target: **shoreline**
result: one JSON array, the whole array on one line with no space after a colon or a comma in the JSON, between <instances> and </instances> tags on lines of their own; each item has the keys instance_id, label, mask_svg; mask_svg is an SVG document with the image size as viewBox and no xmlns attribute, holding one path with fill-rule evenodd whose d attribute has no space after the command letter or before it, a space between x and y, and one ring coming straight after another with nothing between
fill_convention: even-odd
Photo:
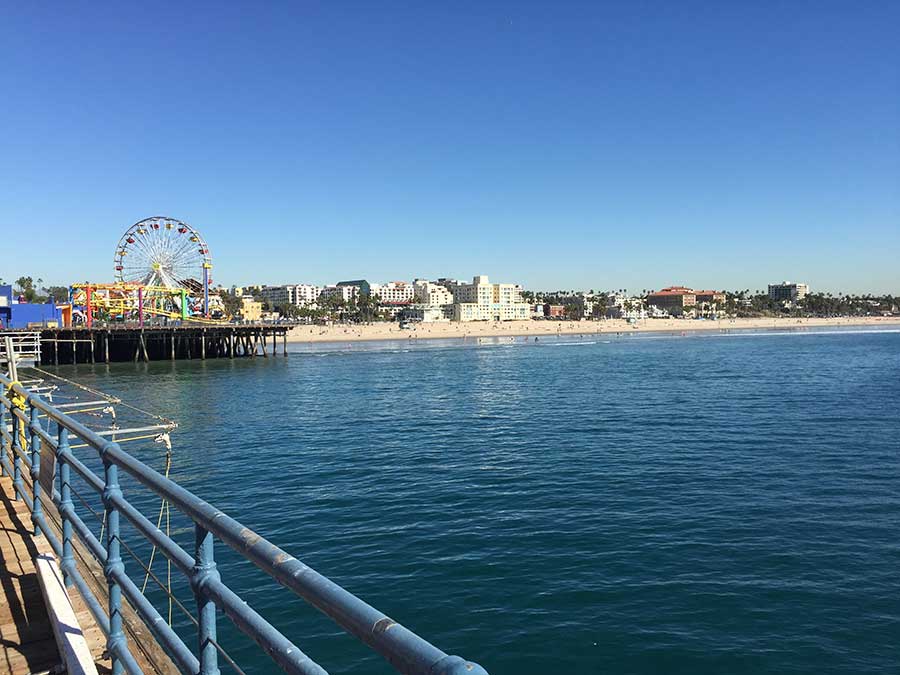
<instances>
[{"instance_id":1,"label":"shoreline","mask_svg":"<svg viewBox=\"0 0 900 675\"><path fill-rule=\"evenodd\" d=\"M512 337L533 336L612 335L626 333L666 333L760 329L771 330L804 328L900 326L900 317L862 317L852 318L820 319L816 318L800 319L793 318L698 320L664 319L648 319L632 324L620 319L610 319L599 321L520 321L498 322L434 323L419 324L414 329L400 329L397 323L349 325L301 325L287 332L287 342L295 344L332 342L420 340Z\"/></svg>"}]
</instances>

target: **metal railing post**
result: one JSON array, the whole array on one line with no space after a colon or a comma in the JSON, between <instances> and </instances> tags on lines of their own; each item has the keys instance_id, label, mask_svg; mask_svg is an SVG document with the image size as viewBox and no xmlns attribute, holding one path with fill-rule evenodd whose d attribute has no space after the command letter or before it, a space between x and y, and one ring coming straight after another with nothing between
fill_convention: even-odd
<instances>
[{"instance_id":1,"label":"metal railing post","mask_svg":"<svg viewBox=\"0 0 900 675\"><path fill-rule=\"evenodd\" d=\"M120 530L119 513L114 504L114 500L122 496L118 478L118 467L111 463L104 450L103 456L105 484L102 497L105 509L107 534L106 545L107 558L104 568L108 589L109 632L107 642L107 650L111 659L113 675L120 675L126 671L119 655L119 649L124 647L126 638L123 628L122 605L122 591L116 576L124 571L124 564L121 557Z\"/></svg>"},{"instance_id":2,"label":"metal railing post","mask_svg":"<svg viewBox=\"0 0 900 675\"><path fill-rule=\"evenodd\" d=\"M24 451L21 445L20 430L22 422L13 410L11 412L13 427L13 475L14 499L19 500L23 487L23 483L21 473L21 455Z\"/></svg>"},{"instance_id":3,"label":"metal railing post","mask_svg":"<svg viewBox=\"0 0 900 675\"><path fill-rule=\"evenodd\" d=\"M200 666L200 675L219 675L218 655L215 643L216 637L216 606L206 593L206 585L212 580L218 581L220 577L214 558L214 536L199 524L195 524L195 562L191 582L198 608L198 643Z\"/></svg>"},{"instance_id":4,"label":"metal railing post","mask_svg":"<svg viewBox=\"0 0 900 675\"><path fill-rule=\"evenodd\" d=\"M31 463L30 473L32 481L32 489L33 505L31 517L34 535L37 536L42 534L39 522L42 516L42 509L40 483L40 463L41 439L38 433L40 429L39 412L37 408L32 405L30 413L30 423L29 427L30 437Z\"/></svg>"},{"instance_id":5,"label":"metal railing post","mask_svg":"<svg viewBox=\"0 0 900 675\"><path fill-rule=\"evenodd\" d=\"M0 434L0 476L6 476L7 472L5 462L8 456L8 441L6 435L7 431L6 424L6 408L0 403L0 430L3 430Z\"/></svg>"},{"instance_id":6,"label":"metal railing post","mask_svg":"<svg viewBox=\"0 0 900 675\"><path fill-rule=\"evenodd\" d=\"M71 470L67 460L71 452L68 439L68 430L60 425L58 432L57 455L57 462L59 469L60 503L59 511L61 520L62 538L62 556L60 564L66 586L72 586L71 573L75 566L72 545L73 526L70 519L74 506L71 498L70 477Z\"/></svg>"}]
</instances>

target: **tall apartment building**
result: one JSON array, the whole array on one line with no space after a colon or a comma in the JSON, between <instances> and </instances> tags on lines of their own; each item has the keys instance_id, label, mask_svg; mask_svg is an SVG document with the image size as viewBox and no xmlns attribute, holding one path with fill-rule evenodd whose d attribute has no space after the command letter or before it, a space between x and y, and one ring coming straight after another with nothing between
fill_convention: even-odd
<instances>
[{"instance_id":1,"label":"tall apartment building","mask_svg":"<svg viewBox=\"0 0 900 675\"><path fill-rule=\"evenodd\" d=\"M768 295L771 300L778 301L783 301L796 302L803 299L809 292L809 285L802 283L793 283L785 281L779 284L768 284Z\"/></svg>"},{"instance_id":2,"label":"tall apartment building","mask_svg":"<svg viewBox=\"0 0 900 675\"><path fill-rule=\"evenodd\" d=\"M530 318L530 309L528 304L522 301L521 286L514 284L493 284L485 274L474 277L471 284L458 282L448 286L454 297L454 309L453 318L457 321L490 321L523 320Z\"/></svg>"}]
</instances>

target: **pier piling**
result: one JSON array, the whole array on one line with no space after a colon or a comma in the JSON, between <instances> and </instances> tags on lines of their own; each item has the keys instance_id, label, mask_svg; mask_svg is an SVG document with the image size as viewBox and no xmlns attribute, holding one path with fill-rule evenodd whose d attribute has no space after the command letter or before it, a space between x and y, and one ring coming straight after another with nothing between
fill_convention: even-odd
<instances>
[{"instance_id":1,"label":"pier piling","mask_svg":"<svg viewBox=\"0 0 900 675\"><path fill-rule=\"evenodd\" d=\"M41 330L42 363L57 365L104 362L146 362L162 360L230 358L243 357L270 356L268 347L271 340L271 356L278 356L278 338L282 339L283 355L287 357L287 333L293 326L253 325L193 326L153 326L146 324L143 329L136 325L125 327L108 326L98 327L95 323L93 327L59 328ZM60 349L60 345L71 345L71 350Z\"/></svg>"}]
</instances>

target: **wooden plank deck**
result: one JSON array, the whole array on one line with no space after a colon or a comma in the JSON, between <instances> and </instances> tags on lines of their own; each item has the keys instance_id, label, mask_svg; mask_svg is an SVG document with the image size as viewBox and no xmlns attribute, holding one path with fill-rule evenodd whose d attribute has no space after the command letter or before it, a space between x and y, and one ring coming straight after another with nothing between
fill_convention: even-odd
<instances>
[{"instance_id":1,"label":"wooden plank deck","mask_svg":"<svg viewBox=\"0 0 900 675\"><path fill-rule=\"evenodd\" d=\"M0 650L0 672L12 675L39 673L45 673L61 662L34 566L34 557L41 553L53 553L45 537L33 537L29 512L24 502L15 500L11 477L5 476L0 479L0 587ZM69 590L73 608L100 673L110 673L110 661L103 658L105 638L78 594Z\"/></svg>"},{"instance_id":2,"label":"wooden plank deck","mask_svg":"<svg viewBox=\"0 0 900 675\"><path fill-rule=\"evenodd\" d=\"M45 608L33 562L34 555L50 551L47 542L32 537L30 529L30 515L24 502L13 500L12 480L3 476L0 512L0 535L0 582L4 602L0 606L0 643L3 651L0 660L0 671L13 674L46 672L60 663L51 625Z\"/></svg>"}]
</instances>

